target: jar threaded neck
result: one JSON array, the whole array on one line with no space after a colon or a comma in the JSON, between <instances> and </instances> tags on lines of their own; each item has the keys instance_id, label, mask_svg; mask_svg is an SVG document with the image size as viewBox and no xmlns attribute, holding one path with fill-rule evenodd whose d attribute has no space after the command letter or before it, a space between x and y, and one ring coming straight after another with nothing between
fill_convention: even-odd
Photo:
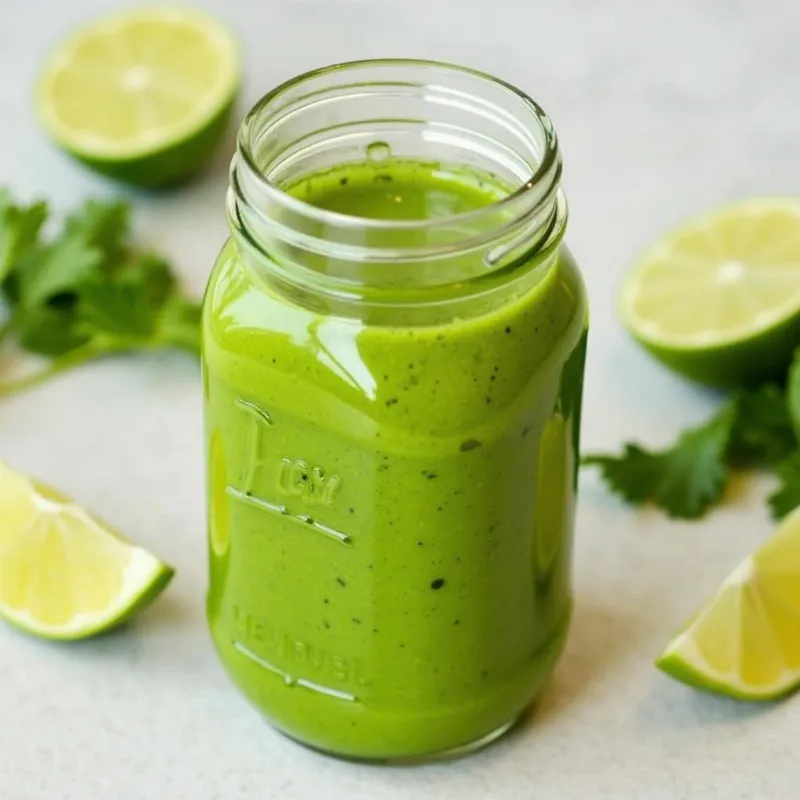
<instances>
[{"instance_id":1,"label":"jar threaded neck","mask_svg":"<svg viewBox=\"0 0 800 800\"><path fill-rule=\"evenodd\" d=\"M272 273L290 281L315 282L334 294L390 286L437 287L484 277L561 240L566 219L566 204L559 190L561 160L556 134L548 117L536 103L511 85L472 70L434 62L397 60L354 62L311 72L284 84L265 96L247 116L241 128L231 171L228 211L235 241L252 258L268 258ZM295 182L339 165L367 160L377 144L395 158L482 170L510 188L497 202L463 213L437 219L389 220L348 216L309 204L285 190ZM436 270L425 268L435 261Z\"/></svg>"}]
</instances>

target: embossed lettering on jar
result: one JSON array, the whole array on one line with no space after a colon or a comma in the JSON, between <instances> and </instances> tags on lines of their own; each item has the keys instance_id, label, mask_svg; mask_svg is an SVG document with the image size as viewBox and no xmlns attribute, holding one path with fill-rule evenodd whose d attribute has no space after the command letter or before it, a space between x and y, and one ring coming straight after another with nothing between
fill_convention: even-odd
<instances>
[{"instance_id":1,"label":"embossed lettering on jar","mask_svg":"<svg viewBox=\"0 0 800 800\"><path fill-rule=\"evenodd\" d=\"M204 371L208 464L210 567L208 616L221 661L246 696L279 730L311 746L345 757L384 760L430 757L479 747L507 729L535 702L561 651L571 613L571 550L587 309L582 279L564 243L566 204L559 188L561 161L552 124L536 103L511 86L469 70L424 61L350 63L306 75L277 88L254 107L241 128L228 199L231 234L217 261L207 290L204 319Z\"/></svg>"}]
</instances>

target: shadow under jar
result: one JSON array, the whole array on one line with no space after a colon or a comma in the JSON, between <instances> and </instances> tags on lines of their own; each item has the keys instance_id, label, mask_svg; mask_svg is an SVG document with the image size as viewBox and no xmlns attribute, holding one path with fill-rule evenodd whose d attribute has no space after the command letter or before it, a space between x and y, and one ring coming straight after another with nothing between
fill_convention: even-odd
<instances>
[{"instance_id":1,"label":"shadow under jar","mask_svg":"<svg viewBox=\"0 0 800 800\"><path fill-rule=\"evenodd\" d=\"M375 61L339 65L296 78L263 97L242 124L227 203L231 234L216 263L206 294L203 331L210 541L209 622L221 661L246 696L277 728L303 743L336 755L369 760L403 760L443 755L478 747L506 731L537 698L562 648L571 612L571 548L587 312L584 284L564 244L566 205L559 188L561 160L551 122L524 93L490 76L444 64L410 61Z\"/></svg>"}]
</instances>

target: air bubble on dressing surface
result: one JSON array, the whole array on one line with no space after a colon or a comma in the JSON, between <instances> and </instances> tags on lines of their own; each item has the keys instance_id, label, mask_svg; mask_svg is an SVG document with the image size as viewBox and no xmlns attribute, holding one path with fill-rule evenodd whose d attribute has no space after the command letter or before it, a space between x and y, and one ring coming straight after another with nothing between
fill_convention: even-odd
<instances>
[{"instance_id":1,"label":"air bubble on dressing surface","mask_svg":"<svg viewBox=\"0 0 800 800\"><path fill-rule=\"evenodd\" d=\"M368 160L372 162L382 162L388 160L391 156L391 148L389 144L385 142L379 141L368 145L366 149L366 155Z\"/></svg>"}]
</instances>

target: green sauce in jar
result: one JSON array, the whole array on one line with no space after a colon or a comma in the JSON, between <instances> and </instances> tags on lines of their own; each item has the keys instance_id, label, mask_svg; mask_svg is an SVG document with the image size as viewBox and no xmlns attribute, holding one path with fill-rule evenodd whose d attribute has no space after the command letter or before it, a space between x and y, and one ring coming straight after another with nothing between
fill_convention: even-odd
<instances>
[{"instance_id":1,"label":"green sauce in jar","mask_svg":"<svg viewBox=\"0 0 800 800\"><path fill-rule=\"evenodd\" d=\"M210 495L211 583L208 606L211 629L222 661L245 694L284 732L319 749L356 758L395 759L421 757L479 743L505 729L533 702L552 670L563 643L571 611L570 563L578 436L587 314L583 285L571 256L562 245L540 263L514 267L535 279L509 280L502 300L478 301L461 314L430 314L430 322L404 311L409 291L403 284L383 290L384 309L355 316L338 312L338 305L306 303L258 274L231 241L220 255L207 292L204 336ZM488 208L508 194L507 184L492 175L472 168L390 158L384 161L343 164L288 183L284 191L309 206L362 221L369 245L369 221L408 221L446 218ZM464 254L464 285L472 279L474 254ZM436 271L436 260L415 268Z\"/></svg>"}]
</instances>

